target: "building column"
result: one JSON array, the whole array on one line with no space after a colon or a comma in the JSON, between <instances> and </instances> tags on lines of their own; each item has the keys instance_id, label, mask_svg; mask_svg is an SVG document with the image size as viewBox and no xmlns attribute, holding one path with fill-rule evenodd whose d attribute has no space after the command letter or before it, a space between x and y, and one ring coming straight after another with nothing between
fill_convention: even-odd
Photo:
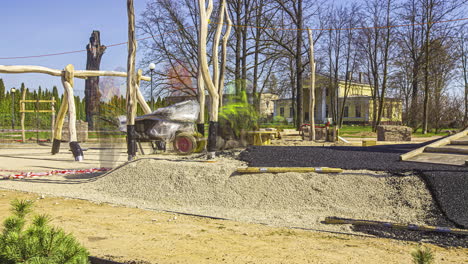
<instances>
[{"instance_id":1,"label":"building column","mask_svg":"<svg viewBox=\"0 0 468 264\"><path fill-rule=\"evenodd\" d=\"M327 90L326 86L323 86L322 89L322 103L321 105L322 123L326 123L326 88Z\"/></svg>"}]
</instances>

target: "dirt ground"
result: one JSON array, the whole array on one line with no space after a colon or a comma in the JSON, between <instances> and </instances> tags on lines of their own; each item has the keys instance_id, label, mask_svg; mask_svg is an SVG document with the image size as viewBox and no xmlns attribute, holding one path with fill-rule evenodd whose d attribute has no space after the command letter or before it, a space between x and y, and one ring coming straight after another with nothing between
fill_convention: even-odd
<instances>
[{"instance_id":1,"label":"dirt ground","mask_svg":"<svg viewBox=\"0 0 468 264\"><path fill-rule=\"evenodd\" d=\"M124 262L137 261L132 263L411 263L411 253L419 244L412 242L368 237L272 227L264 225L243 223L234 221L220 220L122 207L109 204L99 204L81 200L52 197L43 197L39 195L13 191L0 190L0 220L4 220L7 215L10 201L15 198L35 200L35 213L46 213L53 217L53 224L73 233L89 250L91 255ZM468 263L468 248L446 248L422 243L435 252L435 263Z\"/></svg>"}]
</instances>

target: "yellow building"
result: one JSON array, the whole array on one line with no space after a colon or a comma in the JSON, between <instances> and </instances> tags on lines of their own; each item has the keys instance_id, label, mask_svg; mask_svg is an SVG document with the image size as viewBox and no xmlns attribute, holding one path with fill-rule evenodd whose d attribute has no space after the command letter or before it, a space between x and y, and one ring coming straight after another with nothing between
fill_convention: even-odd
<instances>
[{"instance_id":1,"label":"yellow building","mask_svg":"<svg viewBox=\"0 0 468 264\"><path fill-rule=\"evenodd\" d=\"M348 86L347 96L344 108L343 123L367 124L372 122L373 105L372 94L372 90L370 85L360 82L352 81ZM331 109L330 111L331 100L330 93L328 88L329 84L329 78L323 75L317 75L315 87L315 119L316 123L326 123L331 117ZM382 117L382 123L400 124L402 120L402 100L393 98L385 98L385 105ZM286 118L291 123L293 119L292 99L279 99L275 101L274 112L274 116L281 116ZM309 102L310 80L305 79L303 89L303 102L304 118L305 122L309 122ZM344 100L346 89L345 81L338 81L339 88L337 92L340 112Z\"/></svg>"}]
</instances>

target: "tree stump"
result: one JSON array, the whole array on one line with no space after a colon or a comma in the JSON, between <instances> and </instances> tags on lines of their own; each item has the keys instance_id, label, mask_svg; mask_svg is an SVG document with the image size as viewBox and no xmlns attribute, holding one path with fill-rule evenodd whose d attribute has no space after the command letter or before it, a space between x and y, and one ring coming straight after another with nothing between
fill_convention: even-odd
<instances>
[{"instance_id":1,"label":"tree stump","mask_svg":"<svg viewBox=\"0 0 468 264\"><path fill-rule=\"evenodd\" d=\"M85 82L85 97L86 119L88 123L88 128L93 131L95 126L94 122L93 117L97 115L99 111L100 94L99 89L99 77L97 76L95 77L88 77ZM87 51L87 59L86 70L100 70L100 64L102 56L106 50L106 46L100 44L100 31L93 31L91 35L89 43L86 47Z\"/></svg>"}]
</instances>

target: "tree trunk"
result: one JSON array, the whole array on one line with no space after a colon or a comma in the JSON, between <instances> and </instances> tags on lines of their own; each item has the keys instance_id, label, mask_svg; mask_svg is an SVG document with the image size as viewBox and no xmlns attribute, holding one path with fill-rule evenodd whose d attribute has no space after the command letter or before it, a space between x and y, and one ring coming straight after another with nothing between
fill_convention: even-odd
<instances>
[{"instance_id":1,"label":"tree trunk","mask_svg":"<svg viewBox=\"0 0 468 264\"><path fill-rule=\"evenodd\" d=\"M466 46L465 38L465 34L463 34L460 39L461 41L461 51L462 69L464 88L464 112L463 127L466 127L468 124L468 57L467 50L465 50Z\"/></svg>"},{"instance_id":2,"label":"tree trunk","mask_svg":"<svg viewBox=\"0 0 468 264\"><path fill-rule=\"evenodd\" d=\"M296 83L297 87L297 99L296 97L297 105L297 114L296 127L298 130L303 123L303 83L302 74L303 70L302 59L302 29L303 24L302 11L302 0L298 0L297 5L298 3L297 12L297 31L296 54L296 74L297 79Z\"/></svg>"},{"instance_id":3,"label":"tree trunk","mask_svg":"<svg viewBox=\"0 0 468 264\"><path fill-rule=\"evenodd\" d=\"M388 0L387 5L387 16L386 20L387 24L387 32L385 42L384 50L383 69L383 73L382 88L380 98L378 117L377 122L375 127L376 129L378 125L380 125L383 113L383 110L385 106L385 96L387 84L388 74L388 68L390 41L390 32L391 28L389 27L390 25L390 0Z\"/></svg>"},{"instance_id":4,"label":"tree trunk","mask_svg":"<svg viewBox=\"0 0 468 264\"><path fill-rule=\"evenodd\" d=\"M315 141L315 136L316 138L315 131L315 84L315 65L314 46L312 34L312 32L309 28L308 32L309 36L310 50L310 54L311 76L310 80L309 99L309 111L310 129L309 140L311 141Z\"/></svg>"},{"instance_id":5,"label":"tree trunk","mask_svg":"<svg viewBox=\"0 0 468 264\"><path fill-rule=\"evenodd\" d=\"M263 7L263 3L261 3L261 4L257 6L256 21L255 26L256 24L255 38L254 36L255 42L254 60L253 85L253 92L254 106L258 114L259 112L260 114L260 95L257 95L258 85L258 66L259 56L260 40L261 28L260 30L261 23L262 11Z\"/></svg>"},{"instance_id":6,"label":"tree trunk","mask_svg":"<svg viewBox=\"0 0 468 264\"><path fill-rule=\"evenodd\" d=\"M127 70L127 85L126 100L127 122L127 148L128 160L130 161L135 158L137 149L136 145L135 132L135 120L137 109L137 98L136 93L135 58L136 54L137 44L135 37L135 21L133 0L127 0L128 29L128 47Z\"/></svg>"},{"instance_id":7,"label":"tree trunk","mask_svg":"<svg viewBox=\"0 0 468 264\"><path fill-rule=\"evenodd\" d=\"M88 128L93 131L95 126L93 117L98 114L100 98L99 85L99 77L88 77L85 82L85 97L86 119L88 123ZM93 31L91 35L89 43L86 47L87 51L87 59L86 70L100 70L100 64L102 56L106 50L106 46L101 45L100 38L100 31Z\"/></svg>"},{"instance_id":8,"label":"tree trunk","mask_svg":"<svg viewBox=\"0 0 468 264\"><path fill-rule=\"evenodd\" d=\"M242 68L241 72L242 76L242 91L246 93L247 83L247 32L247 27L242 27ZM248 12L249 6L249 1L251 0L243 0L244 4L244 25L248 25L249 23L249 16Z\"/></svg>"},{"instance_id":9,"label":"tree trunk","mask_svg":"<svg viewBox=\"0 0 468 264\"><path fill-rule=\"evenodd\" d=\"M423 129L422 133L427 135L428 129L428 123L429 119L428 114L429 108L428 110L429 104L429 91L430 93L429 84L429 68L430 58L429 54L430 50L430 39L432 24L432 14L434 5L433 0L428 0L427 3L428 5L426 11L426 16L427 22L426 26L425 53L425 60L424 77L425 89L424 98L423 121Z\"/></svg>"},{"instance_id":10,"label":"tree trunk","mask_svg":"<svg viewBox=\"0 0 468 264\"><path fill-rule=\"evenodd\" d=\"M235 79L236 95L239 96L242 88L241 71L241 52L242 28L240 27L235 27L236 38L235 59ZM241 17L242 7L241 2L242 1L238 0L236 4L236 21L237 25L241 25Z\"/></svg>"}]
</instances>

